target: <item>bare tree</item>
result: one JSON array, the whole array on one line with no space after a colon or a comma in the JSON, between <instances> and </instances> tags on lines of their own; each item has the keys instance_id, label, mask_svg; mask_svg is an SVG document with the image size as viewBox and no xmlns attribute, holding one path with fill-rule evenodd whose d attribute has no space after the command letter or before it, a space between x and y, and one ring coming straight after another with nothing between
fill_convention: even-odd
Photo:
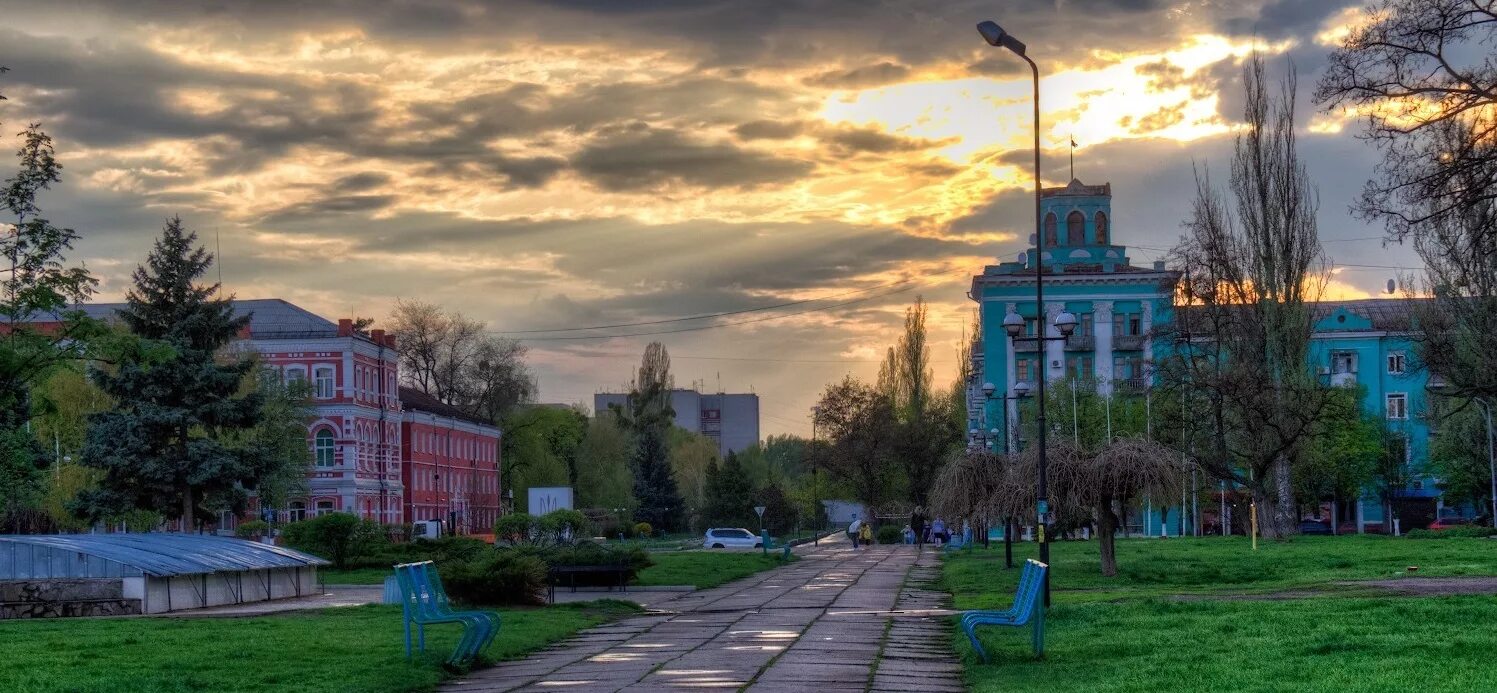
<instances>
[{"instance_id":1,"label":"bare tree","mask_svg":"<svg viewBox=\"0 0 1497 693\"><path fill-rule=\"evenodd\" d=\"M1197 176L1197 195L1185 234L1173 255L1186 271L1181 285L1187 305L1161 333L1186 345L1157 364L1164 389L1190 402L1183 410L1194 412L1180 425L1207 423L1206 443L1196 448L1204 468L1217 477L1248 485L1268 517L1262 524L1265 536L1276 537L1293 533L1297 525L1291 471L1300 448L1326 410L1331 394L1307 366L1314 306L1324 287L1325 268L1316 226L1317 198L1297 151L1294 129L1295 82L1291 65L1276 97L1270 96L1262 59L1255 54L1244 67L1245 129L1237 138L1230 174L1231 206L1205 173Z\"/></svg>"},{"instance_id":2,"label":"bare tree","mask_svg":"<svg viewBox=\"0 0 1497 693\"><path fill-rule=\"evenodd\" d=\"M1497 62L1490 48L1497 39L1497 5L1479 0L1390 0L1368 7L1366 21L1351 31L1333 55L1317 90L1317 99L1328 108L1354 112L1365 117L1364 138L1381 150L1384 159L1355 207L1365 219L1383 221L1391 241L1411 238L1426 266L1426 291L1436 299L1416 305L1419 356L1429 371L1440 374L1456 395L1497 397L1497 171Z\"/></svg>"},{"instance_id":3,"label":"bare tree","mask_svg":"<svg viewBox=\"0 0 1497 693\"><path fill-rule=\"evenodd\" d=\"M391 330L396 334L403 378L406 384L484 420L497 421L517 405L529 400L536 392L535 380L524 363L527 347L515 340L487 334L485 323L422 301L398 301L390 318Z\"/></svg>"}]
</instances>

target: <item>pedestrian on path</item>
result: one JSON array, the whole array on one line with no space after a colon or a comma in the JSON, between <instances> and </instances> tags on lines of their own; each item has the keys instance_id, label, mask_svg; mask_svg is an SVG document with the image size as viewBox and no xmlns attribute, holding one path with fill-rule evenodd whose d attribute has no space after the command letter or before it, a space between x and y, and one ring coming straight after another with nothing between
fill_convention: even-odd
<instances>
[{"instance_id":1,"label":"pedestrian on path","mask_svg":"<svg viewBox=\"0 0 1497 693\"><path fill-rule=\"evenodd\" d=\"M911 518L911 527L914 534L916 543L922 546L925 540L926 523L922 508L917 507L912 513Z\"/></svg>"},{"instance_id":2,"label":"pedestrian on path","mask_svg":"<svg viewBox=\"0 0 1497 693\"><path fill-rule=\"evenodd\" d=\"M871 545L873 542L873 535L870 523L863 523L860 528L859 533L859 537L864 546Z\"/></svg>"},{"instance_id":3,"label":"pedestrian on path","mask_svg":"<svg viewBox=\"0 0 1497 693\"><path fill-rule=\"evenodd\" d=\"M847 532L852 541L854 550L859 548L860 535L863 524L855 515L853 521L849 526Z\"/></svg>"},{"instance_id":4,"label":"pedestrian on path","mask_svg":"<svg viewBox=\"0 0 1497 693\"><path fill-rule=\"evenodd\" d=\"M938 516L932 524L931 529L932 538L935 544L939 546L943 544L949 540L949 536L946 532L946 526L943 518Z\"/></svg>"}]
</instances>

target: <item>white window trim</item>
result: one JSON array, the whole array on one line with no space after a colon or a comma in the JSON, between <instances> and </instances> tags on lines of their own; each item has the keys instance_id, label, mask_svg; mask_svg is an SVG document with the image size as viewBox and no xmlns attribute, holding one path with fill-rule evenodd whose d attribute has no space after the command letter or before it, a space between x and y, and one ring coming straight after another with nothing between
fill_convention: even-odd
<instances>
[{"instance_id":1,"label":"white window trim","mask_svg":"<svg viewBox=\"0 0 1497 693\"><path fill-rule=\"evenodd\" d=\"M285 367L284 372L285 383L289 385L294 379L299 379L305 382L308 381L308 370L306 366L302 365L291 365Z\"/></svg>"},{"instance_id":2,"label":"white window trim","mask_svg":"<svg viewBox=\"0 0 1497 693\"><path fill-rule=\"evenodd\" d=\"M313 444L314 466L320 469L330 469L337 467L337 446L336 433L328 428L320 428L313 433ZM327 440L331 441L331 445L327 448L330 452L330 461L327 465L322 464L321 451L318 446L318 442L324 432L328 434Z\"/></svg>"},{"instance_id":3,"label":"white window trim","mask_svg":"<svg viewBox=\"0 0 1497 693\"><path fill-rule=\"evenodd\" d=\"M1407 392L1388 392L1385 396L1385 411L1386 417L1390 420L1398 420L1400 421L1409 419L1409 400ZM1402 402L1402 411L1400 416L1393 416L1391 404L1395 399Z\"/></svg>"},{"instance_id":4,"label":"white window trim","mask_svg":"<svg viewBox=\"0 0 1497 693\"><path fill-rule=\"evenodd\" d=\"M1387 374L1394 375L1404 375L1407 371L1407 361L1406 352L1401 351L1392 351L1388 352L1386 360L1387 364ZM1393 363L1396 359L1399 367L1397 371L1393 369Z\"/></svg>"},{"instance_id":5,"label":"white window trim","mask_svg":"<svg viewBox=\"0 0 1497 693\"><path fill-rule=\"evenodd\" d=\"M337 369L335 364L327 363L318 363L313 365L309 371L312 375L311 384L313 388L314 399L335 399L338 394ZM325 397L322 393L317 376L318 372L325 369L331 374L328 379L331 384L330 392Z\"/></svg>"}]
</instances>

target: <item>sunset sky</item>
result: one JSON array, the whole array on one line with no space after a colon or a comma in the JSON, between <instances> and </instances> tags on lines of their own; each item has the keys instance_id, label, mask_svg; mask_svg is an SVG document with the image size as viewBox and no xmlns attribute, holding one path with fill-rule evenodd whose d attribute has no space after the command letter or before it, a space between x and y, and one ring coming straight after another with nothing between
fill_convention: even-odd
<instances>
[{"instance_id":1,"label":"sunset sky","mask_svg":"<svg viewBox=\"0 0 1497 693\"><path fill-rule=\"evenodd\" d=\"M177 213L211 245L221 238L223 282L240 298L281 297L329 317L387 317L396 298L429 300L485 321L498 332L656 321L814 299L818 301L718 319L577 332L525 333L544 401L590 403L594 391L623 387L648 340L669 346L678 384L759 393L764 433L810 433L809 408L824 385L847 374L870 378L916 294L930 301L936 376L948 383L971 304L964 295L974 271L1019 252L1032 226L1029 76L1022 60L984 44L973 25L992 18L1026 42L1041 68L1045 183L1067 181L1067 138L1076 138L1076 175L1087 183L1113 183L1115 238L1146 264L1177 240L1193 193L1192 164L1223 180L1239 115L1241 59L1257 46L1277 75L1294 65L1300 80L1301 150L1321 196L1320 234L1336 263L1415 266L1413 250L1376 241L1381 232L1346 212L1378 158L1347 115L1319 112L1307 97L1336 38L1360 16L1359 3L1336 0L1030 0L1004 3L831 0L797 2L569 0L545 3L418 0L0 2L0 51L3 133L38 120L56 137L65 182L42 200L48 216L83 236L75 254L102 278L101 300L118 300L165 218ZM1373 296L1397 270L1345 267L1332 280L1336 297ZM606 339L533 339L669 331L676 333ZM745 325L679 331L746 319Z\"/></svg>"}]
</instances>

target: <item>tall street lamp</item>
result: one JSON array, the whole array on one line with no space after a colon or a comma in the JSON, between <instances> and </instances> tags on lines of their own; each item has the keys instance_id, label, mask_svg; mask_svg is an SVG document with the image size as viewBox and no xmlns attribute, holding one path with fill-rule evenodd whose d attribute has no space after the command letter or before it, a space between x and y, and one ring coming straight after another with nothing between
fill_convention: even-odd
<instances>
[{"instance_id":1,"label":"tall street lamp","mask_svg":"<svg viewBox=\"0 0 1497 693\"><path fill-rule=\"evenodd\" d=\"M821 407L817 405L812 407L812 440L810 451L812 457L813 475L813 499L814 503L813 512L813 546L819 546L819 534L825 528L820 520L823 512L821 505L819 479L819 455L816 447L817 439L817 427Z\"/></svg>"},{"instance_id":2,"label":"tall street lamp","mask_svg":"<svg viewBox=\"0 0 1497 693\"><path fill-rule=\"evenodd\" d=\"M1013 395L1006 395L1001 398L1004 402L1004 425L1006 431L1015 428L1011 424L1011 419L1009 415L1009 401L1020 402L1029 396L1030 386L1025 382L1020 381L1013 385ZM1006 569L1011 569L1013 565L1012 556L1012 542L1015 526L1014 519L1010 516L1004 518L1004 541ZM1005 435L1005 451L1010 454L1019 453L1021 446L1016 431L1011 435ZM984 383L982 389L987 400L999 399L995 396L996 387L991 383ZM992 431L995 437L999 430L995 427Z\"/></svg>"},{"instance_id":3,"label":"tall street lamp","mask_svg":"<svg viewBox=\"0 0 1497 693\"><path fill-rule=\"evenodd\" d=\"M1026 55L1026 45L1009 34L993 21L984 21L977 25L978 31L990 45L1004 48L1025 60L1031 68L1033 89L1033 130L1035 226L1033 261L1036 281L1036 303L1038 314L1044 316L1041 209L1040 114L1039 72L1036 63ZM1049 514L1046 471L1046 445L1045 384L1047 379L1042 358L1040 372L1037 377L1038 473L1037 503L1038 537L1041 561L1049 565L1049 548L1046 527ZM1076 318L1072 315L1063 311L1056 319L1056 327L1063 332L1062 339L1075 329ZM1050 574L1052 569L1046 571L1044 582L1044 603L1048 607L1050 603ZM1009 318L1005 318L1004 326L1011 336L1017 337L1018 331L1010 327ZM1042 320L1038 335L1032 339L1045 340ZM1062 325L1062 317L1069 317L1069 328ZM1022 318L1018 325L1022 329Z\"/></svg>"}]
</instances>

